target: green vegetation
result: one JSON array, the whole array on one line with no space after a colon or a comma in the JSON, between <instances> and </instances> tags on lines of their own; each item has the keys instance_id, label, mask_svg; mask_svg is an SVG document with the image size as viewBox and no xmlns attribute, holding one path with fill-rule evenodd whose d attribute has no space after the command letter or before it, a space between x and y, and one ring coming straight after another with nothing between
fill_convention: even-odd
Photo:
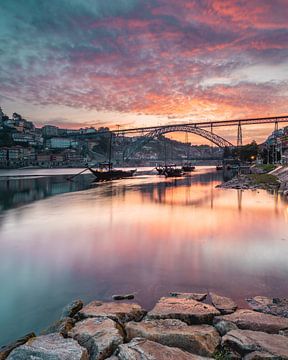
<instances>
[{"instance_id":1,"label":"green vegetation","mask_svg":"<svg viewBox=\"0 0 288 360\"><path fill-rule=\"evenodd\" d=\"M0 131L0 147L5 146L9 147L14 145L14 143L11 136L10 132L5 130L1 130L3 131Z\"/></svg>"},{"instance_id":2,"label":"green vegetation","mask_svg":"<svg viewBox=\"0 0 288 360\"><path fill-rule=\"evenodd\" d=\"M232 158L237 158L243 162L247 162L250 163L256 160L259 151L259 147L255 141L253 140L250 144L244 145L240 147L232 149L228 148L225 148L224 151L223 157L225 158L234 157Z\"/></svg>"},{"instance_id":3,"label":"green vegetation","mask_svg":"<svg viewBox=\"0 0 288 360\"><path fill-rule=\"evenodd\" d=\"M227 360L231 359L231 357L227 351L227 350L222 348L222 349L217 350L213 355L213 358L219 360Z\"/></svg>"},{"instance_id":4,"label":"green vegetation","mask_svg":"<svg viewBox=\"0 0 288 360\"><path fill-rule=\"evenodd\" d=\"M247 176L256 184L259 185L261 184L268 185L278 186L279 184L277 177L273 175L267 174L251 174Z\"/></svg>"},{"instance_id":5,"label":"green vegetation","mask_svg":"<svg viewBox=\"0 0 288 360\"><path fill-rule=\"evenodd\" d=\"M267 173L275 169L276 167L276 165L272 164L264 164L262 165L256 166L260 168Z\"/></svg>"}]
</instances>

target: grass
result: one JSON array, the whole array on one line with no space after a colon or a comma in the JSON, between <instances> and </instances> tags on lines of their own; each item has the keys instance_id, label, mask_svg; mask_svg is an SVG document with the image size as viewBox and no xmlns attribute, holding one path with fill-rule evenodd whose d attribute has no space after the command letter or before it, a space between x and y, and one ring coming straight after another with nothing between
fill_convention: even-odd
<instances>
[{"instance_id":1,"label":"grass","mask_svg":"<svg viewBox=\"0 0 288 360\"><path fill-rule=\"evenodd\" d=\"M273 175L267 174L251 174L247 176L255 183L255 184L260 185L260 184L278 186L279 184L277 177Z\"/></svg>"},{"instance_id":2,"label":"grass","mask_svg":"<svg viewBox=\"0 0 288 360\"><path fill-rule=\"evenodd\" d=\"M220 350L215 350L217 351L213 354L213 358L217 360L230 360L231 358L232 357L228 355L230 354L224 349L218 349Z\"/></svg>"},{"instance_id":3,"label":"grass","mask_svg":"<svg viewBox=\"0 0 288 360\"><path fill-rule=\"evenodd\" d=\"M256 166L262 169L264 171L268 173L269 172L275 169L276 167L276 165L272 164L264 164L262 165Z\"/></svg>"}]
</instances>

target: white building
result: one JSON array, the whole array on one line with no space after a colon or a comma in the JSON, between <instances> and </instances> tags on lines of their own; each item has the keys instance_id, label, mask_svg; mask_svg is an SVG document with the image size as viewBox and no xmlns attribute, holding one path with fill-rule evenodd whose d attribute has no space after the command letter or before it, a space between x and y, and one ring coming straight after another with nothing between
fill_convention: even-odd
<instances>
[{"instance_id":1,"label":"white building","mask_svg":"<svg viewBox=\"0 0 288 360\"><path fill-rule=\"evenodd\" d=\"M52 137L46 141L46 147L52 149L64 149L77 147L78 144L77 141L71 139L58 137Z\"/></svg>"}]
</instances>

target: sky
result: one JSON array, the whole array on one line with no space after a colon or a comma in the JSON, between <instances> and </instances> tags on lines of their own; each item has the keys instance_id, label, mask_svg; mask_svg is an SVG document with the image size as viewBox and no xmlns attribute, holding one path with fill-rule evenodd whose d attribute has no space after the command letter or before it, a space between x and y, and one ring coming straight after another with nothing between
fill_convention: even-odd
<instances>
[{"instance_id":1,"label":"sky","mask_svg":"<svg viewBox=\"0 0 288 360\"><path fill-rule=\"evenodd\" d=\"M115 128L118 123L122 128L186 122L283 115L288 114L288 0L48 0L0 0L0 105L7 115L17 112L40 126L47 123L68 128L110 126ZM260 139L271 127L247 127L244 133L247 138ZM223 129L221 134L231 139L236 136L236 129Z\"/></svg>"}]
</instances>

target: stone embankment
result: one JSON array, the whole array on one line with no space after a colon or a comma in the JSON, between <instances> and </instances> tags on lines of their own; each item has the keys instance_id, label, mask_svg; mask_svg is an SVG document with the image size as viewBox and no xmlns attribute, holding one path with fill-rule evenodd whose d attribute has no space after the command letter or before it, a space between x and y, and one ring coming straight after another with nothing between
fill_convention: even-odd
<instances>
[{"instance_id":1,"label":"stone embankment","mask_svg":"<svg viewBox=\"0 0 288 360\"><path fill-rule=\"evenodd\" d=\"M230 180L219 185L216 187L227 189L237 189L244 190L251 189L249 190L263 189L272 191L276 190L282 193L287 196L288 194L288 166L279 166L278 168L268 173L256 172L257 168L251 169L253 173L246 175L241 174L236 176Z\"/></svg>"},{"instance_id":2,"label":"stone embankment","mask_svg":"<svg viewBox=\"0 0 288 360\"><path fill-rule=\"evenodd\" d=\"M60 319L48 328L39 337L32 333L14 343L0 349L0 359L17 360L31 359L36 360L105 360L163 360L240 359L250 360L263 359L288 359L288 299L274 299L258 296L246 300L251 309L237 309L237 305L232 299L215 294L177 293L173 292L170 296L161 298L150 312L146 312L139 304L126 302L107 302L93 301L84 306L82 301L78 300L66 306Z\"/></svg>"}]
</instances>

